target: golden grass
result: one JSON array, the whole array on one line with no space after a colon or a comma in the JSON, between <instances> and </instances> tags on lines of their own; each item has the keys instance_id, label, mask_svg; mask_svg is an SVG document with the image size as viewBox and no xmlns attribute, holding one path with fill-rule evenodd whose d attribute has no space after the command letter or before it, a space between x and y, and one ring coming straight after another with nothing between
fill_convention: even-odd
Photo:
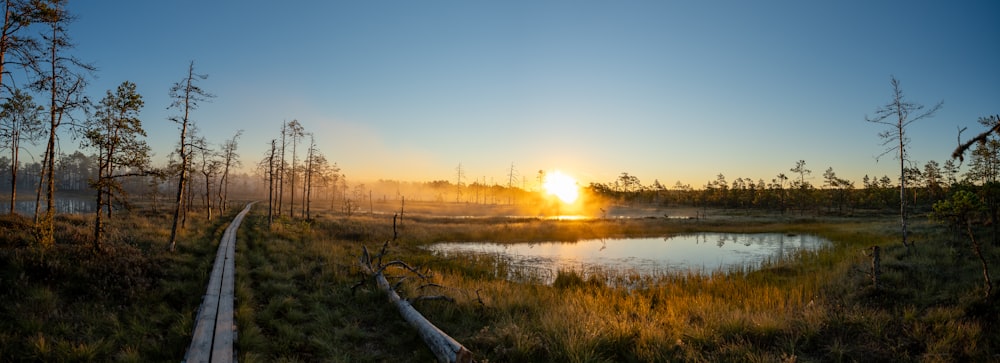
<instances>
[{"instance_id":1,"label":"golden grass","mask_svg":"<svg viewBox=\"0 0 1000 363\"><path fill-rule=\"evenodd\" d=\"M563 361L567 362L636 361L987 361L1000 355L996 302L981 300L981 276L966 246L931 223L914 222L917 249L908 257L895 236L895 219L796 220L778 216L724 216L699 220L650 219L558 221L540 219L408 217L399 231L400 239L390 244L386 261L398 258L431 274L427 282L411 277L401 285L402 296L447 294L456 301L418 301L414 304L433 322L471 349L481 361ZM126 217L109 225L112 255L86 255L86 243L61 243L43 259L15 240L17 231L5 228L0 257L10 267L0 270L0 356L7 360L177 361L188 346L194 316L225 220L202 223L194 215L176 254L164 253L166 214ZM237 238L237 312L239 360L246 362L314 361L430 361L431 354L371 283L352 289L362 279L356 262L363 244L374 250L393 237L391 216L345 216L320 211L312 222L279 219L271 231L258 208L246 218ZM741 269L707 275L690 274L649 277L606 271L585 275L572 271L559 271L554 285L511 282L499 277L523 271L498 254L442 258L420 247L439 241L570 241L600 237L655 236L701 231L811 233L835 241L833 248L767 262L759 270ZM883 290L871 290L864 250L875 244L884 247ZM65 241L74 241L89 230L87 217L62 217ZM987 246L989 259L997 261L998 246ZM0 225L17 225L20 220L0 218ZM410 273L392 268L389 274L398 277ZM442 287L420 287L429 281Z\"/></svg>"},{"instance_id":2,"label":"golden grass","mask_svg":"<svg viewBox=\"0 0 1000 363\"><path fill-rule=\"evenodd\" d=\"M990 358L998 343L981 329L992 320L966 314L961 304L941 302L941 295L975 296L975 270L950 268L942 279L942 253L924 246L922 255L905 257L887 222L878 221L721 223L659 220L623 221L475 221L464 225L445 220L429 220L405 230L418 232L415 239L404 238L393 255L433 270L433 283L453 288L457 307L429 302L417 307L479 354L495 361L541 360L546 361L738 361L813 360L846 361L872 359L918 360L938 357L943 350L949 357ZM473 255L443 260L406 246L444 240L493 241L570 240L607 235L619 236L681 233L695 230L708 231L813 233L835 240L835 247L816 253L805 253L795 259L772 261L756 271L734 271L730 274L668 276L633 290L605 286L601 279L585 278L567 270L559 273L553 286L513 283L497 278L506 262L501 256ZM869 261L863 251L875 244L883 246L886 291L871 291L865 270ZM940 237L932 226L920 225L918 237L928 245ZM948 313L938 320L915 312L936 308ZM420 292L409 285L403 295L416 296Z\"/></svg>"}]
</instances>

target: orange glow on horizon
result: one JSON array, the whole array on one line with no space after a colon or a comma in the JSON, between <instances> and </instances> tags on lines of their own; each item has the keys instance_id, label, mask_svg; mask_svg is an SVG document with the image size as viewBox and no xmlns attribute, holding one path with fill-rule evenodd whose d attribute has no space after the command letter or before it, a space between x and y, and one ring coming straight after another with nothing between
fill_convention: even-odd
<instances>
[{"instance_id":1,"label":"orange glow on horizon","mask_svg":"<svg viewBox=\"0 0 1000 363\"><path fill-rule=\"evenodd\" d=\"M547 194L556 196L558 198L565 204L572 204L579 198L579 186L576 180L572 177L558 170L555 170L545 175L545 179L543 186Z\"/></svg>"}]
</instances>

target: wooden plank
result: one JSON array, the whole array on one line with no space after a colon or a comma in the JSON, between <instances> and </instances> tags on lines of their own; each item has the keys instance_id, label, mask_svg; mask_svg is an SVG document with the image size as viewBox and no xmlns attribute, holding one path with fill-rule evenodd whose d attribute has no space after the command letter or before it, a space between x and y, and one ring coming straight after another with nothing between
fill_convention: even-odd
<instances>
[{"instance_id":1,"label":"wooden plank","mask_svg":"<svg viewBox=\"0 0 1000 363\"><path fill-rule=\"evenodd\" d=\"M234 345L236 334L234 318L235 251L236 239L236 233L244 217L255 203L250 203L238 214L226 229L221 239L205 294L197 316L191 344L185 356L184 362L232 362L236 361Z\"/></svg>"},{"instance_id":2,"label":"wooden plank","mask_svg":"<svg viewBox=\"0 0 1000 363\"><path fill-rule=\"evenodd\" d=\"M230 272L225 274L222 292L220 295L218 311L215 324L215 334L212 353L212 362L226 362L233 361L235 334L233 284L234 274Z\"/></svg>"},{"instance_id":3,"label":"wooden plank","mask_svg":"<svg viewBox=\"0 0 1000 363\"><path fill-rule=\"evenodd\" d=\"M222 269L217 268L213 268L206 291L203 297L202 303L199 309L192 340L186 358L187 362L209 362L213 343L222 279Z\"/></svg>"},{"instance_id":4,"label":"wooden plank","mask_svg":"<svg viewBox=\"0 0 1000 363\"><path fill-rule=\"evenodd\" d=\"M235 331L234 312L235 248L235 227L234 232L229 234L229 240L226 249L225 261L223 265L224 269L219 298L220 302L216 319L215 336L213 345L212 362L219 362L228 361L232 359L234 351L234 335ZM231 226L238 226L235 220Z\"/></svg>"}]
</instances>

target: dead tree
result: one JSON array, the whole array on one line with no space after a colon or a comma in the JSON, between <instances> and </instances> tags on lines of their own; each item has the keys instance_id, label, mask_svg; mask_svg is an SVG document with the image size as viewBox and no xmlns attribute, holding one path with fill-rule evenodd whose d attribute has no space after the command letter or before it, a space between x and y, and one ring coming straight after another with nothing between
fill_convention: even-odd
<instances>
[{"instance_id":1,"label":"dead tree","mask_svg":"<svg viewBox=\"0 0 1000 363\"><path fill-rule=\"evenodd\" d=\"M243 134L243 129L237 131L231 139L226 141L222 146L223 168L220 181L218 188L218 194L220 213L224 213L227 211L228 197L228 187L230 183L229 175L231 168L239 167L241 164L239 160L239 156L236 152L238 145L238 138Z\"/></svg>"},{"instance_id":2,"label":"dead tree","mask_svg":"<svg viewBox=\"0 0 1000 363\"><path fill-rule=\"evenodd\" d=\"M395 290L395 287L390 285L384 274L385 269L392 267L402 268L425 279L425 276L402 261L396 260L383 264L382 261L389 243L387 240L378 254L374 256L370 255L366 247L362 246L363 250L360 259L360 265L366 274L375 279L378 288L386 294L389 300L397 309L401 315L413 328L417 330L418 334L440 362L473 362L473 355L469 350L434 325L413 307L410 300L401 298ZM451 300L443 295L417 298L419 300Z\"/></svg>"},{"instance_id":3,"label":"dead tree","mask_svg":"<svg viewBox=\"0 0 1000 363\"><path fill-rule=\"evenodd\" d=\"M988 121L994 123L993 127L981 133L965 142L961 142L961 131L965 131L964 127L959 133L959 146L953 151L952 158L964 161L964 154L972 145L978 142L985 142L990 134L995 134L1000 135L1000 115L995 115L989 117L983 118Z\"/></svg>"},{"instance_id":4,"label":"dead tree","mask_svg":"<svg viewBox=\"0 0 1000 363\"><path fill-rule=\"evenodd\" d=\"M932 117L944 104L940 102L928 110L924 111L924 105L913 103L905 99L899 82L894 76L890 80L893 90L893 97L890 102L876 109L874 117L865 117L867 122L887 126L886 131L881 132L878 136L884 140L882 144L886 149L879 157L892 153L899 160L900 172L900 214L902 237L902 242L909 254L912 246L908 241L908 220L905 190L906 186L906 170L905 166L907 159L906 147L909 141L906 132L907 127L914 122L923 119Z\"/></svg>"},{"instance_id":5,"label":"dead tree","mask_svg":"<svg viewBox=\"0 0 1000 363\"><path fill-rule=\"evenodd\" d=\"M290 198L289 217L294 219L294 205L296 189L295 188L297 169L297 146L300 139L305 135L303 126L296 120L294 120L288 123L289 136L291 137L292 145L292 164L289 170L291 179L290 190Z\"/></svg>"},{"instance_id":6,"label":"dead tree","mask_svg":"<svg viewBox=\"0 0 1000 363\"><path fill-rule=\"evenodd\" d=\"M207 75L198 74L194 73L194 62L190 61L187 74L182 80L174 84L171 88L169 94L173 101L170 107L179 109L181 115L171 117L170 120L180 125L180 139L178 151L180 162L177 193L169 242L169 250L174 252L181 210L184 209L184 193L187 182L187 171L190 165L190 154L188 149L187 134L191 123L190 114L202 102L208 101L214 96L197 85L197 81L206 79Z\"/></svg>"},{"instance_id":7,"label":"dead tree","mask_svg":"<svg viewBox=\"0 0 1000 363\"><path fill-rule=\"evenodd\" d=\"M284 121L282 122L281 133L280 162L278 166L278 184L277 197L278 201L277 206L277 216L280 217L283 204L283 195L285 176L285 168L286 164L285 159L285 152L287 144L286 138L288 133L288 123Z\"/></svg>"}]
</instances>

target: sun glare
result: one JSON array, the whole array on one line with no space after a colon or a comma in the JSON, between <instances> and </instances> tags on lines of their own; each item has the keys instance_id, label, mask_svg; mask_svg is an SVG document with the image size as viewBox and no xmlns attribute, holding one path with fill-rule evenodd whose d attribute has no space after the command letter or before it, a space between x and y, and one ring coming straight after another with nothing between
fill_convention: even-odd
<instances>
[{"instance_id":1,"label":"sun glare","mask_svg":"<svg viewBox=\"0 0 1000 363\"><path fill-rule=\"evenodd\" d=\"M571 204L576 201L579 195L579 187L575 179L570 176L563 173L560 171L556 170L549 173L545 176L545 180L543 186L547 194L554 195L567 204Z\"/></svg>"}]
</instances>

